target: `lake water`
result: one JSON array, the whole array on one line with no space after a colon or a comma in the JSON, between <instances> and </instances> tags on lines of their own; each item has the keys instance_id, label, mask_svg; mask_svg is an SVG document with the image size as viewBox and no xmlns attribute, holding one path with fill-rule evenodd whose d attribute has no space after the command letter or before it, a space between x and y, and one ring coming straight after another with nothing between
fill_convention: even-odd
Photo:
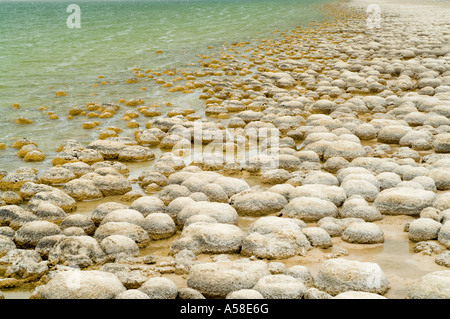
<instances>
[{"instance_id":1,"label":"lake water","mask_svg":"<svg viewBox=\"0 0 450 319\"><path fill-rule=\"evenodd\" d=\"M27 137L34 141L47 156L45 163L27 163L17 156L15 149L0 150L0 167L9 171L21 166L48 167L52 156L62 140L72 138L82 141L90 141L98 137L98 130L86 130L81 128L84 119L67 121L69 107L84 106L89 102L116 103L121 99L143 99L147 105L156 103L163 104L169 102L175 107L201 109L205 104L194 94L169 94L151 79L143 79L138 83L126 84L127 80L135 76L133 69L165 70L169 69L188 70L198 65L199 55L212 55L228 49L225 45L246 40L250 44L258 40L276 36L275 30L288 30L321 18L318 8L325 0L194 0L74 1L0 1L0 142L10 146L16 138ZM15 120L22 116L33 121L30 125L15 124ZM102 120L102 125L117 125L118 119ZM60 119L52 120L48 118L47 111L57 114ZM79 9L79 19L72 14L77 14L69 6L75 4ZM68 96L57 96L57 91L64 91ZM20 104L18 108L12 107L15 103Z\"/></svg>"}]
</instances>

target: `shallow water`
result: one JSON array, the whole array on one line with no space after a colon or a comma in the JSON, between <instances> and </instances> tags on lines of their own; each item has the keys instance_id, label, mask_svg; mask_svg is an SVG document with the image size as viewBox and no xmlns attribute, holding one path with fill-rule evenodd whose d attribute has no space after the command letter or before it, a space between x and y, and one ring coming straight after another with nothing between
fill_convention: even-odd
<instances>
[{"instance_id":1,"label":"shallow water","mask_svg":"<svg viewBox=\"0 0 450 319\"><path fill-rule=\"evenodd\" d=\"M171 102L174 107L204 109L204 103L198 99L198 94L171 94L154 83L154 79L142 79L139 83L125 84L126 80L134 77L133 69L152 70L179 69L188 71L198 60L200 55L212 55L226 49L225 44L242 41L249 41L274 36L273 30L286 30L322 17L316 6L327 1L263 0L191 0L187 1L177 0L89 1L75 1L81 11L80 28L69 28L66 21L73 12L66 12L68 5L74 3L65 1L2 1L0 5L0 108L0 143L12 144L13 138L26 137L38 143L39 147L49 158L63 139L74 138L86 143L98 135L98 130L81 129L82 119L67 121L68 109L74 106L82 106L89 102L105 103L134 98L143 99L147 105ZM15 155L15 150L8 149L0 152L0 168L8 170L28 165ZM21 115L35 122L30 125L18 125L13 122ZM110 125L125 126L115 119L104 119L104 126ZM50 111L58 114L59 120L49 120L45 114ZM48 159L44 163L36 164L37 168L47 167L51 164ZM67 96L55 96L58 91L66 92ZM21 104L17 110L11 106L15 103ZM43 111L38 109L44 106L48 108Z\"/></svg>"}]
</instances>

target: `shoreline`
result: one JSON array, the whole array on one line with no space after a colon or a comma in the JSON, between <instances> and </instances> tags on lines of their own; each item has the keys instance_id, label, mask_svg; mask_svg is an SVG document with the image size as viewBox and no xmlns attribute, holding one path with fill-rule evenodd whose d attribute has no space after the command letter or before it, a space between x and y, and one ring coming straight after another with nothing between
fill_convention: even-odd
<instances>
[{"instance_id":1,"label":"shoreline","mask_svg":"<svg viewBox=\"0 0 450 319\"><path fill-rule=\"evenodd\" d=\"M101 132L113 138L94 141L86 148L74 142L64 144L57 164L76 170L86 169L95 185L97 176L86 167L71 167L70 163L84 157L90 166L97 165L97 175L120 175L117 180L111 180L112 185L117 185L127 178L133 192L129 194L130 188L111 196L106 189L101 200L77 202L77 213L88 217L99 204L114 201L129 206L139 196L159 197L166 186L144 170L149 168L170 180L172 174L185 171L193 174L200 184L210 171L245 182L257 193L270 191L276 185L287 184L297 188L302 186L308 173L321 172L327 175L318 175L309 183L334 185L337 173L360 158L378 159L358 164L374 176L359 177L372 183L373 177L388 172L397 174L410 192L420 190L424 193L435 187L436 199L448 193L448 182L435 175L429 178L432 169L448 170L448 151L435 152L436 146L431 141L450 132L449 108L450 62L449 45L438 38L427 41L426 35L434 32L450 38L450 29L446 21L434 16L419 26L414 13L425 14L422 0L419 5L400 3L379 2L381 10L381 28L372 33L364 29L366 18L363 8L370 2L358 0L342 4L330 3L323 7L338 9L335 21L327 20L315 23L313 28L297 28L277 39L262 40L258 47L236 44L231 47L234 57L222 55L224 62L212 57L203 59L205 67L196 74L184 74L186 85L172 94L181 94L182 90L200 91L208 116L198 116L210 120L206 129L215 132L233 128L236 136L245 135L247 126L276 127L280 133L281 154L298 157L302 163L291 166L287 163L284 171L272 171L268 174L250 165L227 166L222 163L193 162L192 169L186 169L160 154L169 154L168 150L176 146L175 153L182 154L192 147L193 138L187 143L183 140L199 114L170 106L146 106L135 100L124 101L119 108L128 112L127 127L131 129L123 132L115 127ZM436 253L414 253L415 242L410 241L404 226L422 216L440 216L439 223L443 218L442 211L449 208L446 201L437 208L434 201L426 207L436 207L436 215L419 215L424 209L415 208L414 214L383 215L382 219L365 221L377 226L383 235L383 242L375 244L345 242L340 235L331 237L332 245L325 248L314 247L305 253L285 258L250 258L282 263L286 269L296 265L305 265L313 277L317 277L324 262L338 257L363 262L377 263L385 273L391 287L383 294L386 298L403 299L407 297L409 287L426 274L449 268L435 264ZM145 248L141 248L139 256L153 255L157 262L152 266L131 258L126 264L150 277L156 272L176 283L178 289L186 288L189 272L179 271L169 247L182 236L183 225L178 225L177 232L166 239L153 241ZM247 234L252 223L266 216L278 217L283 207L260 215L239 214L237 227ZM355 194L361 195L372 208L383 189L379 187L374 196L367 184L358 189L345 189L346 199ZM248 257L242 253L197 253L197 260L204 262L227 258L234 260ZM433 136L422 143L413 143L419 139L413 137L409 144L399 145L402 136L419 128ZM430 72L440 83L429 81L430 85L418 85L426 76L416 77L416 69L407 69L413 62ZM166 206L178 196L189 197L201 202L206 196L192 180L190 193L182 195L173 194ZM131 160L129 172L116 174L123 165L99 165L104 161L120 161L121 158ZM164 133L154 146L148 147L153 134L144 137L144 131L157 128ZM404 133L390 132L383 139L379 131L388 125L405 128ZM108 106L100 103L86 106L81 112L104 112ZM445 102L436 117L424 101L429 99L434 103ZM230 80L201 80L219 70ZM352 148L336 149L331 156L326 155L338 141L346 141ZM306 222L306 228L322 229L318 219ZM72 180L80 179L81 175L59 183L48 182L59 189ZM173 113L160 121L158 112L163 108ZM141 123L131 135L134 115L138 115ZM423 240L435 243L444 251L449 250L436 238ZM443 2L441 16L450 11L450 3ZM161 78L162 86L175 76L154 75ZM21 193L17 183L2 187ZM228 196L226 201L239 212L237 204ZM284 196L291 197L291 189L278 190ZM425 8L437 8L439 4L426 2ZM47 283L50 275L40 277L40 284ZM440 160L439 153L444 158L442 166L432 166ZM140 187L147 176L151 182L145 187ZM309 159L314 151L322 160ZM94 264L86 269L100 269L102 265ZM413 112L419 113L415 119L406 116ZM239 55L242 50L250 50L248 56ZM163 140L169 147L159 151ZM411 40L418 45L416 49L406 41ZM185 182L185 178L180 175L178 184ZM100 153L103 160L92 159ZM290 76L276 77L275 72ZM395 64L391 70L388 65L392 60ZM143 70L135 70L136 75L143 74ZM143 127L143 119L148 120L147 127ZM315 102L320 100L328 101L322 105ZM364 99L374 95L380 99ZM82 197L75 188L73 194ZM317 141L310 137L317 133ZM231 142L233 149L239 143ZM337 186L343 189L341 180ZM360 131L355 128L364 124Z\"/></svg>"}]
</instances>

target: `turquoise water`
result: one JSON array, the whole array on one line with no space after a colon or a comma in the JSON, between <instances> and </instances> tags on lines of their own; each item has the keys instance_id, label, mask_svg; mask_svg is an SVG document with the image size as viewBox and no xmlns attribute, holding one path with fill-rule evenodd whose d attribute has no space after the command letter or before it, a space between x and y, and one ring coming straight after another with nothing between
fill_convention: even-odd
<instances>
[{"instance_id":1,"label":"turquoise water","mask_svg":"<svg viewBox=\"0 0 450 319\"><path fill-rule=\"evenodd\" d=\"M68 121L68 108L78 105L82 106L91 101L101 103L116 102L120 99L142 98L147 104L171 102L174 107L192 107L199 110L203 104L195 94L170 94L154 83L154 79L132 84L125 84L126 79L133 77L133 67L153 70L175 68L182 70L192 68L198 62L200 54L216 54L226 48L225 44L240 41L253 41L274 36L273 30L289 30L295 27L321 18L318 7L324 0L190 0L84 1L0 1L0 143L11 145L15 138L27 137L35 141L49 158L63 139L73 138L87 142L98 136L99 131L81 129L82 119ZM16 150L0 150L0 168L7 169L30 165L15 155ZM77 4L81 11L80 28L69 28L65 22L71 13L65 11L70 4ZM13 123L20 115L35 121L30 125L20 125ZM46 115L49 110L59 115L59 120L49 120ZM116 125L120 118L102 121L103 125ZM69 95L62 97L56 97L56 91L64 91ZM106 80L108 85L92 86ZM21 104L17 110L11 106L15 103ZM38 110L45 105L48 111Z\"/></svg>"}]
</instances>

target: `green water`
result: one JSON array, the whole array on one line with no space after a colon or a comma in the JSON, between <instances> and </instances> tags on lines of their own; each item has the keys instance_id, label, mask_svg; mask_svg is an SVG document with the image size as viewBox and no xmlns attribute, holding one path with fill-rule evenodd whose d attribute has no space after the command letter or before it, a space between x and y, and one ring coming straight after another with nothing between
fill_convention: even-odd
<instances>
[{"instance_id":1,"label":"green water","mask_svg":"<svg viewBox=\"0 0 450 319\"><path fill-rule=\"evenodd\" d=\"M0 1L0 143L12 144L14 138L27 137L35 141L49 158L46 162L31 165L16 156L14 149L0 150L0 168L10 170L20 166L45 166L62 140L72 138L86 142L98 136L99 131L83 130L81 120L67 121L68 108L92 101L101 103L116 102L120 99L143 98L146 104L171 102L175 107L192 107L198 110L203 105L196 95L170 94L152 81L125 85L126 80L133 76L132 67L155 70L171 68L188 69L199 60L198 54L211 54L219 52L224 44L239 41L252 41L273 36L273 30L287 30L320 18L318 6L326 0L186 0L90 1L42 1L35 2ZM69 28L65 22L71 13L66 11L68 4L77 4L81 11L80 28ZM59 115L59 120L49 120L39 108L43 106ZM24 116L34 121L33 125L18 125L13 122L20 116ZM120 119L101 121L107 125L115 125ZM69 96L55 97L56 91L65 91ZM111 84L92 87L104 80ZM13 109L13 103L20 103L20 109ZM161 49L164 54L156 54Z\"/></svg>"}]
</instances>

